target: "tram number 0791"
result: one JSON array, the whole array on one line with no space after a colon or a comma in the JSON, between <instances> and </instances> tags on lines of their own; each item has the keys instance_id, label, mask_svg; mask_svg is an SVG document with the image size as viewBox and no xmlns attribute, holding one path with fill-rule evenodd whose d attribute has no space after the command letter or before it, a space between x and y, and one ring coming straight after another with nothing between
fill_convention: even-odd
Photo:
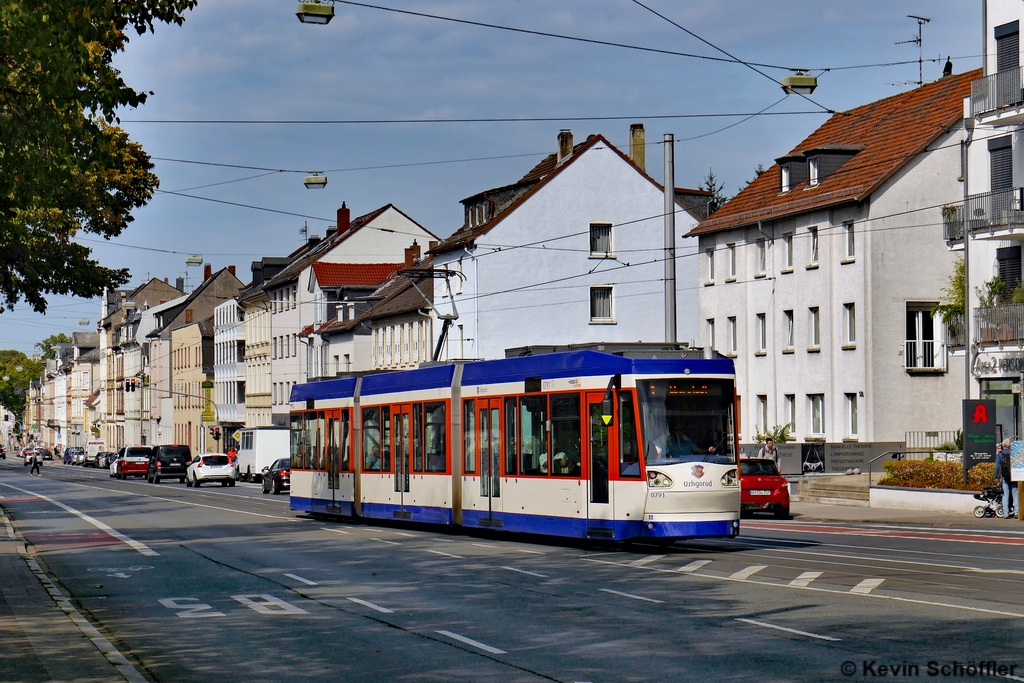
<instances>
[{"instance_id":1,"label":"tram number 0791","mask_svg":"<svg viewBox=\"0 0 1024 683\"><path fill-rule=\"evenodd\" d=\"M665 497L665 492L650 492L650 497L653 498L661 498Z\"/></svg>"}]
</instances>

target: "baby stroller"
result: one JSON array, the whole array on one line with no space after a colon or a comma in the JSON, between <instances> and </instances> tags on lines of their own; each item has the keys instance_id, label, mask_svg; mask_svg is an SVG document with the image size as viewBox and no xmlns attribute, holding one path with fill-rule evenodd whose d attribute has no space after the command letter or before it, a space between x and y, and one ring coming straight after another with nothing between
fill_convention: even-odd
<instances>
[{"instance_id":1,"label":"baby stroller","mask_svg":"<svg viewBox=\"0 0 1024 683\"><path fill-rule=\"evenodd\" d=\"M974 498L986 504L976 506L974 510L974 515L978 518L999 516L1004 518L1002 501L1003 499L1003 491L1001 486L992 486L984 489L979 493L974 494Z\"/></svg>"}]
</instances>

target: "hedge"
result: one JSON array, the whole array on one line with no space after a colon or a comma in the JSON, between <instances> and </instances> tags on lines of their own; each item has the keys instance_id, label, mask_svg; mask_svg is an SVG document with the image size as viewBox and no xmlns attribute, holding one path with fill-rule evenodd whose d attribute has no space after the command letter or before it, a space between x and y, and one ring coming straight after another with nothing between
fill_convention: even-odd
<instances>
[{"instance_id":1,"label":"hedge","mask_svg":"<svg viewBox=\"0 0 1024 683\"><path fill-rule=\"evenodd\" d=\"M916 460L890 460L885 463L883 467L885 473L878 483L883 486L969 490L979 491L994 484L994 464L984 463L972 467L969 471L969 479L967 485L963 483L963 463Z\"/></svg>"}]
</instances>

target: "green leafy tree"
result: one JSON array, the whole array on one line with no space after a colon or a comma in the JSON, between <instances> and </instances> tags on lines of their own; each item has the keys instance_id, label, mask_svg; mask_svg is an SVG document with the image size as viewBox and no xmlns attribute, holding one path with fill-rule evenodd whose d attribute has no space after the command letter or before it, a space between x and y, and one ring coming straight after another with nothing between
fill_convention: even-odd
<instances>
[{"instance_id":1,"label":"green leafy tree","mask_svg":"<svg viewBox=\"0 0 1024 683\"><path fill-rule=\"evenodd\" d=\"M933 315L938 314L946 326L955 326L961 324L962 318L965 308L965 274L963 258L959 258L954 265L954 272L949 276L948 286L942 289L942 298L941 303L931 310ZM951 327L951 332L958 333L959 331Z\"/></svg>"},{"instance_id":2,"label":"green leafy tree","mask_svg":"<svg viewBox=\"0 0 1024 683\"><path fill-rule=\"evenodd\" d=\"M40 350L42 360L49 360L56 357L55 345L62 343L72 343L72 338L63 333L58 333L47 337L41 341L36 343L34 346Z\"/></svg>"},{"instance_id":3,"label":"green leafy tree","mask_svg":"<svg viewBox=\"0 0 1024 683\"><path fill-rule=\"evenodd\" d=\"M784 444L791 440L791 434L792 424L788 423L783 425L777 425L767 429L763 434L759 427L754 439L758 443L763 443L770 439L777 444Z\"/></svg>"},{"instance_id":4,"label":"green leafy tree","mask_svg":"<svg viewBox=\"0 0 1024 683\"><path fill-rule=\"evenodd\" d=\"M131 211L146 204L158 184L149 156L116 125L118 108L136 107L145 102L147 94L128 87L111 63L115 55L125 49L131 29L140 35L153 30L156 23L182 24L185 11L195 6L197 0L7 0L0 3L0 170L0 300L9 308L24 299L37 313L46 311L46 294L71 294L89 298L128 281L128 270L106 268L93 259L89 248L72 240L83 232L109 238L118 236L133 219Z\"/></svg>"},{"instance_id":5,"label":"green leafy tree","mask_svg":"<svg viewBox=\"0 0 1024 683\"><path fill-rule=\"evenodd\" d=\"M0 403L17 416L19 421L24 412L25 395L31 381L39 378L44 363L41 359L28 357L24 353L14 350L0 350Z\"/></svg>"},{"instance_id":6,"label":"green leafy tree","mask_svg":"<svg viewBox=\"0 0 1024 683\"><path fill-rule=\"evenodd\" d=\"M707 209L707 216L709 217L715 213L718 209L728 201L728 197L723 193L724 185L724 181L720 183L710 167L709 171L697 188L710 192L711 196L708 202Z\"/></svg>"}]
</instances>

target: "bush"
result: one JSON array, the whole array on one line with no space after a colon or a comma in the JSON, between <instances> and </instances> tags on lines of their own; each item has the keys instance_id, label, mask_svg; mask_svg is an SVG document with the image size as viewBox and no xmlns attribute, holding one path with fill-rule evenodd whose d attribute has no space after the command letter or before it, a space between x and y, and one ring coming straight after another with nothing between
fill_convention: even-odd
<instances>
[{"instance_id":1,"label":"bush","mask_svg":"<svg viewBox=\"0 0 1024 683\"><path fill-rule=\"evenodd\" d=\"M970 469L968 483L964 485L962 464L958 462L924 461L906 460L890 460L883 465L884 475L878 483L883 486L969 490L979 491L986 487L994 485L994 464L984 463Z\"/></svg>"}]
</instances>

